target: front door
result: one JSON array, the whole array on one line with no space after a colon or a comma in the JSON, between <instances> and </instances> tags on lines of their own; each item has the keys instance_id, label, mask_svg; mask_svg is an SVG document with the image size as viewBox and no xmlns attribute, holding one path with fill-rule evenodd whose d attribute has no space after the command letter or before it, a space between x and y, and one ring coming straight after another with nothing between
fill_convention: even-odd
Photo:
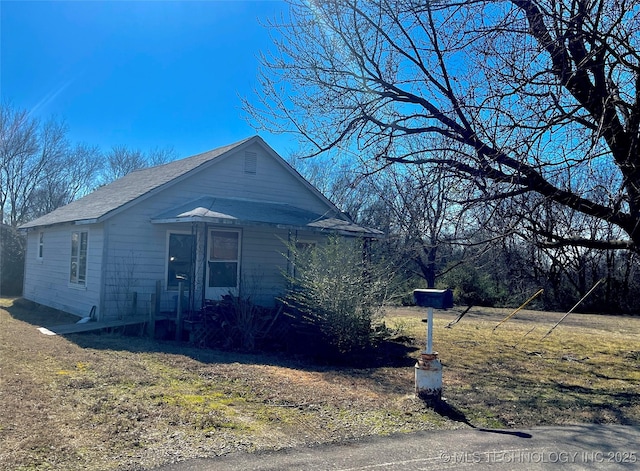
<instances>
[{"instance_id":1,"label":"front door","mask_svg":"<svg viewBox=\"0 0 640 471\"><path fill-rule=\"evenodd\" d=\"M206 299L219 299L224 295L230 293L234 295L238 294L240 271L241 237L240 231L236 230L210 229L208 237L207 270L205 295Z\"/></svg>"}]
</instances>

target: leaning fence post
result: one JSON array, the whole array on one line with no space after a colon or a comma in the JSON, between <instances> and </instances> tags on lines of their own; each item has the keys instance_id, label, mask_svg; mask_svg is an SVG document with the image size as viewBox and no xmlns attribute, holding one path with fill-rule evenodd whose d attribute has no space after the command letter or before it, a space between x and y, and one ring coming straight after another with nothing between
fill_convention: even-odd
<instances>
[{"instance_id":1,"label":"leaning fence post","mask_svg":"<svg viewBox=\"0 0 640 471\"><path fill-rule=\"evenodd\" d=\"M570 314L605 280L606 279L602 278L575 304L548 332L540 339L543 340L552 333L555 328Z\"/></svg>"},{"instance_id":2,"label":"leaning fence post","mask_svg":"<svg viewBox=\"0 0 640 471\"><path fill-rule=\"evenodd\" d=\"M497 324L493 329L493 332L501 325L511 318L521 310L527 305L536 297L544 291L544 289L541 289L538 291L524 302L523 304L516 309L509 315L504 319Z\"/></svg>"}]
</instances>

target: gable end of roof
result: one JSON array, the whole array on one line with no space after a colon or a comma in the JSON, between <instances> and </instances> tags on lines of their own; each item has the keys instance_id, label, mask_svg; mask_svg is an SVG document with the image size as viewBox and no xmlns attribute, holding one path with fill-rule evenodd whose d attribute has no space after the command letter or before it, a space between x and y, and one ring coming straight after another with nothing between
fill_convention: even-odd
<instances>
[{"instance_id":1,"label":"gable end of roof","mask_svg":"<svg viewBox=\"0 0 640 471\"><path fill-rule=\"evenodd\" d=\"M57 209L41 217L20 226L20 230L65 223L94 222L101 222L162 190L175 184L192 174L230 154L230 151L239 149L258 139L265 145L264 141L256 135L232 144L157 166L139 169L132 172L117 180L106 185L83 197Z\"/></svg>"}]
</instances>

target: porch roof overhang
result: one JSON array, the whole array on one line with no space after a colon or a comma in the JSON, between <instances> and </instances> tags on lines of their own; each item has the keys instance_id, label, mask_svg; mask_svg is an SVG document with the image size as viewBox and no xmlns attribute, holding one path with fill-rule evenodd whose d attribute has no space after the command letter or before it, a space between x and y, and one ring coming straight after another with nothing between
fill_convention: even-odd
<instances>
[{"instance_id":1,"label":"porch roof overhang","mask_svg":"<svg viewBox=\"0 0 640 471\"><path fill-rule=\"evenodd\" d=\"M247 226L267 225L279 228L338 233L344 235L371 238L381 238L385 235L379 230L357 225L346 218L342 219L334 213L321 215L283 203L212 197L202 197L153 217L151 222L156 224L202 222L216 224Z\"/></svg>"}]
</instances>

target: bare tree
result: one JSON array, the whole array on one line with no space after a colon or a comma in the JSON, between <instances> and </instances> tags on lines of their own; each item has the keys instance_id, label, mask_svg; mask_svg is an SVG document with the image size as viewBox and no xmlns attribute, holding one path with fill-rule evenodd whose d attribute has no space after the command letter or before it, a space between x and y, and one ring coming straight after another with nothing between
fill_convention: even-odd
<instances>
[{"instance_id":1,"label":"bare tree","mask_svg":"<svg viewBox=\"0 0 640 471\"><path fill-rule=\"evenodd\" d=\"M0 210L1 222L6 222L14 227L25 220L28 216L33 197L41 184L47 180L55 169L60 169L68 149L65 124L53 119L43 123L29 116L27 111L15 109L11 106L3 104L0 108Z\"/></svg>"},{"instance_id":2,"label":"bare tree","mask_svg":"<svg viewBox=\"0 0 640 471\"><path fill-rule=\"evenodd\" d=\"M105 167L103 177L103 183L107 183L122 177L134 170L148 166L143 156L142 152L138 149L130 149L123 145L113 146L109 152L105 155Z\"/></svg>"},{"instance_id":3,"label":"bare tree","mask_svg":"<svg viewBox=\"0 0 640 471\"><path fill-rule=\"evenodd\" d=\"M35 155L38 149L37 130L37 123L29 117L27 111L18 111L7 105L2 105L0 111L0 224L15 219L12 209L12 198L15 198L15 185L14 180L22 176L25 172L20 168Z\"/></svg>"},{"instance_id":4,"label":"bare tree","mask_svg":"<svg viewBox=\"0 0 640 471\"><path fill-rule=\"evenodd\" d=\"M43 178L35 189L25 210L23 219L27 220L36 218L87 194L95 188L103 165L101 152L98 147L81 143L68 147L65 153L56 161L49 162L42 174Z\"/></svg>"},{"instance_id":5,"label":"bare tree","mask_svg":"<svg viewBox=\"0 0 640 471\"><path fill-rule=\"evenodd\" d=\"M131 149L123 145L118 145L112 147L105 157L105 167L101 179L101 184L106 184L122 177L135 170L152 166L163 164L176 159L177 155L174 149L170 147L166 148L154 148L145 153L139 149Z\"/></svg>"},{"instance_id":6,"label":"bare tree","mask_svg":"<svg viewBox=\"0 0 640 471\"><path fill-rule=\"evenodd\" d=\"M376 195L384 205L389 224L386 228L387 235L404 264L411 263L417 268L417 274L426 281L427 287L434 287L436 280L447 267L443 257L450 253L452 245L458 245L462 239L468 239L472 231L472 226L464 215L465 207L454 200L454 196L460 194L464 187L459 179L429 166L416 166L404 167L392 165L369 178L368 192Z\"/></svg>"},{"instance_id":7,"label":"bare tree","mask_svg":"<svg viewBox=\"0 0 640 471\"><path fill-rule=\"evenodd\" d=\"M418 277L424 279L428 287L434 287L437 278L448 268L446 258L454 245L469 255L466 261L471 263L475 255L482 252L482 248L475 247L473 251L464 251L468 241L484 224L479 214L463 201L469 193L470 184L460 177L447 173L441 168L430 164L409 166L386 162L373 162L346 155L341 159L329 156L306 158L297 156L292 158L292 163L303 175L360 224L380 228L387 236L386 241L377 243L377 254L394 260L404 273L413 278Z\"/></svg>"},{"instance_id":8,"label":"bare tree","mask_svg":"<svg viewBox=\"0 0 640 471\"><path fill-rule=\"evenodd\" d=\"M116 146L104 157L98 147L82 143L71 144L67 137L67 128L63 121L52 118L44 123L25 110L18 109L4 102L0 107L0 221L15 227L22 223L47 213L92 191L98 185L107 183L136 169L165 163L178 157L172 148L154 148L144 153L138 150L131 150L123 146Z\"/></svg>"},{"instance_id":9,"label":"bare tree","mask_svg":"<svg viewBox=\"0 0 640 471\"><path fill-rule=\"evenodd\" d=\"M594 248L622 248L640 252L640 55L639 51L640 5L637 0L475 0L420 2L413 0L290 0L289 16L274 22L277 53L264 57L260 86L261 103L244 103L258 125L273 131L295 131L309 146L309 156L329 151L358 152L374 159L413 164L435 164L474 183L474 199L489 202L508 197L520 217L544 214L544 208L566 208L587 218L620 228L621 237L610 231L565 231L565 225L544 227L543 220L533 220L525 227L545 240L548 246L576 245ZM517 195L539 195L535 213L517 203L530 200ZM436 137L444 137L457 153L444 155ZM604 178L612 183L604 189L600 185ZM413 145L420 135L422 147Z\"/></svg>"},{"instance_id":10,"label":"bare tree","mask_svg":"<svg viewBox=\"0 0 640 471\"><path fill-rule=\"evenodd\" d=\"M0 221L15 227L21 223L51 211L89 192L95 187L98 175L102 164L98 147L83 144L69 145L65 123L52 118L44 123L33 117L25 110L19 110L8 104L3 104L0 108Z\"/></svg>"}]
</instances>

